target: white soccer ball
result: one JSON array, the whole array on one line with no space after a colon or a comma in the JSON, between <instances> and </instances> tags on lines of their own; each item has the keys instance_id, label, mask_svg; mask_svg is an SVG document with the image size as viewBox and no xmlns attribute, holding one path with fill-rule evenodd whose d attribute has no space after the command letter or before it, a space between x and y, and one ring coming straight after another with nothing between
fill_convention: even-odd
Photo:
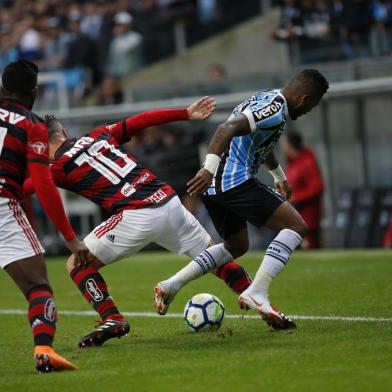
<instances>
[{"instance_id":1,"label":"white soccer ball","mask_svg":"<svg viewBox=\"0 0 392 392\"><path fill-rule=\"evenodd\" d=\"M215 331L219 329L223 321L225 309L223 303L216 296L206 293L194 295L187 303L184 310L184 318L187 325L193 332L208 331Z\"/></svg>"}]
</instances>

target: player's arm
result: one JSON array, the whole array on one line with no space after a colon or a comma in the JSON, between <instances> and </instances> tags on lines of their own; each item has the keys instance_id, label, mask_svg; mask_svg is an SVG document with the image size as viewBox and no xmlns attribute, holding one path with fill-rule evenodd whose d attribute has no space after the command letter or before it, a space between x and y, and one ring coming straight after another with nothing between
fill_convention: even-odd
<instances>
[{"instance_id":1,"label":"player's arm","mask_svg":"<svg viewBox=\"0 0 392 392\"><path fill-rule=\"evenodd\" d=\"M211 184L213 176L217 169L220 162L220 157L229 147L233 137L245 135L251 133L251 128L248 119L245 115L240 115L240 116L219 125L209 144L205 162L202 169L200 169L194 178L187 183L188 189L188 195L195 196L204 192L208 189Z\"/></svg>"},{"instance_id":2,"label":"player's arm","mask_svg":"<svg viewBox=\"0 0 392 392\"><path fill-rule=\"evenodd\" d=\"M276 191L283 195L286 200L290 200L292 195L292 190L290 185L285 174L274 153L272 151L267 157L263 165L267 168L274 179L274 183Z\"/></svg>"},{"instance_id":3,"label":"player's arm","mask_svg":"<svg viewBox=\"0 0 392 392\"><path fill-rule=\"evenodd\" d=\"M147 111L128 118L110 127L111 133L118 141L121 144L126 142L146 128L160 125L176 121L203 120L211 116L215 109L216 105L215 99L207 96L206 96L196 101L188 107L183 109L162 109Z\"/></svg>"},{"instance_id":4,"label":"player's arm","mask_svg":"<svg viewBox=\"0 0 392 392\"><path fill-rule=\"evenodd\" d=\"M28 138L27 157L28 168L33 188L34 188L41 205L53 223L63 236L69 249L74 254L79 266L88 264L89 252L84 243L78 240L69 222L64 209L60 195L53 181L48 163L48 145L47 130L41 124L34 127L30 130Z\"/></svg>"}]
</instances>

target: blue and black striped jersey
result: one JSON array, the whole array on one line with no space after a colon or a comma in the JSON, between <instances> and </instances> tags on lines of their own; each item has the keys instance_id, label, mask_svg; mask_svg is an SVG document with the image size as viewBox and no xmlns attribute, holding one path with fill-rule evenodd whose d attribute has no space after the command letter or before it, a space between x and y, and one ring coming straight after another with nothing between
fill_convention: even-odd
<instances>
[{"instance_id":1,"label":"blue and black striped jersey","mask_svg":"<svg viewBox=\"0 0 392 392\"><path fill-rule=\"evenodd\" d=\"M222 155L220 163L214 176L212 184L206 193L213 195L225 192L241 184L256 175L260 166L275 147L281 135L284 130L288 114L287 102L280 90L269 90L271 91L260 92L249 98L244 101L233 110L229 120L242 115L246 116L250 125L251 133L243 136L234 137L227 151Z\"/></svg>"}]
</instances>

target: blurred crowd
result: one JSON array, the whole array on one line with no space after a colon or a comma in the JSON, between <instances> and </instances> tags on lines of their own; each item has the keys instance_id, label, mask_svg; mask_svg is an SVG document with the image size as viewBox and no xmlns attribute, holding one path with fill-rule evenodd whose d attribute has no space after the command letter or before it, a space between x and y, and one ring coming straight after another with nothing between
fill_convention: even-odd
<instances>
[{"instance_id":1,"label":"blurred crowd","mask_svg":"<svg viewBox=\"0 0 392 392\"><path fill-rule=\"evenodd\" d=\"M0 0L0 74L6 64L19 58L26 58L39 64L41 70L64 72L66 87L77 95L84 95L103 82L105 88L113 88L116 82L138 70L144 65L174 54L178 36L184 33L187 47L260 11L260 2L256 0L249 0L249 7L242 7L239 11L236 0L97 0Z\"/></svg>"},{"instance_id":2,"label":"blurred crowd","mask_svg":"<svg viewBox=\"0 0 392 392\"><path fill-rule=\"evenodd\" d=\"M272 34L275 39L288 42L293 62L307 62L346 59L352 59L360 57L386 55L391 53L392 47L392 0L318 0L314 1L308 0L283 0L281 7L281 15L279 24Z\"/></svg>"}]
</instances>

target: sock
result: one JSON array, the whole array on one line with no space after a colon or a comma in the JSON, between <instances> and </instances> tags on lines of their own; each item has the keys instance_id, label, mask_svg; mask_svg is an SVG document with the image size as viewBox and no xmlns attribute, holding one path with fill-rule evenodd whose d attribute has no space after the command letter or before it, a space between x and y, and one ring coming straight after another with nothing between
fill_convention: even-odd
<instances>
[{"instance_id":1,"label":"sock","mask_svg":"<svg viewBox=\"0 0 392 392\"><path fill-rule=\"evenodd\" d=\"M252 281L245 269L240 265L234 261L226 263L219 267L215 272L216 276L223 280L230 288L233 291L237 294L240 294L249 287Z\"/></svg>"},{"instance_id":2,"label":"sock","mask_svg":"<svg viewBox=\"0 0 392 392\"><path fill-rule=\"evenodd\" d=\"M289 229L282 229L271 243L267 249L261 265L255 277L250 289L258 292L259 294L268 298L268 290L272 281L272 279L280 273L288 262L291 255L294 250L302 241L302 237L297 233Z\"/></svg>"},{"instance_id":3,"label":"sock","mask_svg":"<svg viewBox=\"0 0 392 392\"><path fill-rule=\"evenodd\" d=\"M98 312L103 321L108 319L123 320L124 318L117 308L111 296L109 295L106 283L104 279L97 269L89 267L85 269L76 268L70 273L71 278L77 286L84 297L94 309L94 310Z\"/></svg>"},{"instance_id":4,"label":"sock","mask_svg":"<svg viewBox=\"0 0 392 392\"><path fill-rule=\"evenodd\" d=\"M52 345L56 330L57 313L52 291L50 287L46 285L41 285L35 287L28 292L27 297L29 304L28 317L32 330L35 346L52 346Z\"/></svg>"},{"instance_id":5,"label":"sock","mask_svg":"<svg viewBox=\"0 0 392 392\"><path fill-rule=\"evenodd\" d=\"M232 255L227 251L222 243L220 244L211 246L204 251L173 276L173 277L169 279L170 283L174 285L174 290L179 290L184 285L190 281L195 279L217 268L231 260L232 260Z\"/></svg>"}]
</instances>

